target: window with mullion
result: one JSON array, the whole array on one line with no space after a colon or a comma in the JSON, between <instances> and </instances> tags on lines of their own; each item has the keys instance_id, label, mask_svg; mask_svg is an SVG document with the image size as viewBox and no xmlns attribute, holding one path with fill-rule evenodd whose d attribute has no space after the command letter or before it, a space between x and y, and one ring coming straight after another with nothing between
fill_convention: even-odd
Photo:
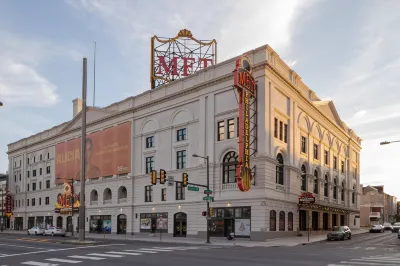
<instances>
[{"instance_id":1,"label":"window with mullion","mask_svg":"<svg viewBox=\"0 0 400 266\"><path fill-rule=\"evenodd\" d=\"M166 188L162 188L164 189L161 189L161 199L162 201L166 201Z\"/></svg>"},{"instance_id":2,"label":"window with mullion","mask_svg":"<svg viewBox=\"0 0 400 266\"><path fill-rule=\"evenodd\" d=\"M186 150L181 150L183 151L177 151L177 169L182 169L186 168Z\"/></svg>"},{"instance_id":3,"label":"window with mullion","mask_svg":"<svg viewBox=\"0 0 400 266\"><path fill-rule=\"evenodd\" d=\"M333 158L333 166L334 170L337 170L337 158L335 155Z\"/></svg>"},{"instance_id":4,"label":"window with mullion","mask_svg":"<svg viewBox=\"0 0 400 266\"><path fill-rule=\"evenodd\" d=\"M345 172L345 163L342 159L341 164L341 173L344 174Z\"/></svg>"},{"instance_id":5,"label":"window with mullion","mask_svg":"<svg viewBox=\"0 0 400 266\"><path fill-rule=\"evenodd\" d=\"M146 148L150 148L154 147L155 141L155 140L154 136L149 136L151 137L147 137L146 140Z\"/></svg>"},{"instance_id":6,"label":"window with mullion","mask_svg":"<svg viewBox=\"0 0 400 266\"><path fill-rule=\"evenodd\" d=\"M154 168L154 156L148 156L150 157L146 157L146 174L150 173Z\"/></svg>"},{"instance_id":7,"label":"window with mullion","mask_svg":"<svg viewBox=\"0 0 400 266\"><path fill-rule=\"evenodd\" d=\"M186 139L186 128L181 129L177 130L177 141L182 141Z\"/></svg>"},{"instance_id":8,"label":"window with mullion","mask_svg":"<svg viewBox=\"0 0 400 266\"><path fill-rule=\"evenodd\" d=\"M223 184L232 183L236 183L236 169L238 162L238 156L235 151L231 151L224 156L223 163Z\"/></svg>"},{"instance_id":9,"label":"window with mullion","mask_svg":"<svg viewBox=\"0 0 400 266\"><path fill-rule=\"evenodd\" d=\"M302 153L306 153L307 149L306 151L307 144L307 141L306 137L302 136L301 137L301 151Z\"/></svg>"},{"instance_id":10,"label":"window with mullion","mask_svg":"<svg viewBox=\"0 0 400 266\"><path fill-rule=\"evenodd\" d=\"M324 155L325 159L324 157L325 163L324 161L325 165L329 165L329 153L326 149L324 152Z\"/></svg>"},{"instance_id":11,"label":"window with mullion","mask_svg":"<svg viewBox=\"0 0 400 266\"><path fill-rule=\"evenodd\" d=\"M286 124L284 124L284 142L287 143L288 141L288 125Z\"/></svg>"},{"instance_id":12,"label":"window with mullion","mask_svg":"<svg viewBox=\"0 0 400 266\"><path fill-rule=\"evenodd\" d=\"M145 202L152 202L152 185L147 185L149 186L145 186Z\"/></svg>"},{"instance_id":13,"label":"window with mullion","mask_svg":"<svg viewBox=\"0 0 400 266\"><path fill-rule=\"evenodd\" d=\"M314 159L318 160L319 158L318 153L319 145L314 143Z\"/></svg>"},{"instance_id":14,"label":"window with mullion","mask_svg":"<svg viewBox=\"0 0 400 266\"><path fill-rule=\"evenodd\" d=\"M324 188L324 196L327 197L328 197L328 177L329 176L325 175Z\"/></svg>"},{"instance_id":15,"label":"window with mullion","mask_svg":"<svg viewBox=\"0 0 400 266\"><path fill-rule=\"evenodd\" d=\"M176 200L184 200L185 198L185 188L183 187L183 183L181 182L176 182Z\"/></svg>"},{"instance_id":16,"label":"window with mullion","mask_svg":"<svg viewBox=\"0 0 400 266\"><path fill-rule=\"evenodd\" d=\"M227 123L228 125L228 139L231 139L235 137L235 124L234 119L228 119Z\"/></svg>"},{"instance_id":17,"label":"window with mullion","mask_svg":"<svg viewBox=\"0 0 400 266\"><path fill-rule=\"evenodd\" d=\"M279 138L282 142L283 138L283 122L281 121L279 121Z\"/></svg>"},{"instance_id":18,"label":"window with mullion","mask_svg":"<svg viewBox=\"0 0 400 266\"><path fill-rule=\"evenodd\" d=\"M274 137L277 138L278 138L278 120L276 117L274 120Z\"/></svg>"},{"instance_id":19,"label":"window with mullion","mask_svg":"<svg viewBox=\"0 0 400 266\"><path fill-rule=\"evenodd\" d=\"M219 123L218 121L218 141L221 141L225 139L225 125L224 121L220 121Z\"/></svg>"}]
</instances>

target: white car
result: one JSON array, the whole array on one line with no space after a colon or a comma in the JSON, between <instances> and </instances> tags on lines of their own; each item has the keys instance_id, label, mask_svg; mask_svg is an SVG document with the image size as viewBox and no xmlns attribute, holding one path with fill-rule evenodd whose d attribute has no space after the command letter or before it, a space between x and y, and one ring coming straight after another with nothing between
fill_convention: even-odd
<instances>
[{"instance_id":1,"label":"white car","mask_svg":"<svg viewBox=\"0 0 400 266\"><path fill-rule=\"evenodd\" d=\"M27 234L29 235L33 234L31 235L40 235L44 233L44 228L38 227L33 227L27 231Z\"/></svg>"},{"instance_id":2,"label":"white car","mask_svg":"<svg viewBox=\"0 0 400 266\"><path fill-rule=\"evenodd\" d=\"M66 236L66 232L63 228L57 227L50 227L46 229L45 229L43 233L44 237L46 235L57 236L57 235L65 237Z\"/></svg>"}]
</instances>

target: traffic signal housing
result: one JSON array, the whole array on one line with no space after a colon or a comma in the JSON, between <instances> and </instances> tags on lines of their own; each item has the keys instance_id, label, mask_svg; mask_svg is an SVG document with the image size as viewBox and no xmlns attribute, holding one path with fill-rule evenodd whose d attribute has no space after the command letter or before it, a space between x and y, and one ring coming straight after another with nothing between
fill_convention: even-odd
<instances>
[{"instance_id":1,"label":"traffic signal housing","mask_svg":"<svg viewBox=\"0 0 400 266\"><path fill-rule=\"evenodd\" d=\"M160 169L160 184L165 184L166 175L166 171L164 169Z\"/></svg>"},{"instance_id":2,"label":"traffic signal housing","mask_svg":"<svg viewBox=\"0 0 400 266\"><path fill-rule=\"evenodd\" d=\"M213 217L214 212L213 208L209 208L209 217Z\"/></svg>"},{"instance_id":3,"label":"traffic signal housing","mask_svg":"<svg viewBox=\"0 0 400 266\"><path fill-rule=\"evenodd\" d=\"M152 185L156 185L157 183L157 172L156 170L152 170L150 174L151 174L151 176L150 180Z\"/></svg>"},{"instance_id":4,"label":"traffic signal housing","mask_svg":"<svg viewBox=\"0 0 400 266\"><path fill-rule=\"evenodd\" d=\"M187 173L183 173L182 175L182 179L183 187L187 187L188 183L188 174Z\"/></svg>"}]
</instances>

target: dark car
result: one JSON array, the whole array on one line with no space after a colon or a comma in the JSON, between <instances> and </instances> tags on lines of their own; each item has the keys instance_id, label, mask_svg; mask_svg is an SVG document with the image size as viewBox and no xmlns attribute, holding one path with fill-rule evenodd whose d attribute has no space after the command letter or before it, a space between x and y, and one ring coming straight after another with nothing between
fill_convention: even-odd
<instances>
[{"instance_id":1,"label":"dark car","mask_svg":"<svg viewBox=\"0 0 400 266\"><path fill-rule=\"evenodd\" d=\"M327 239L328 241L333 240L345 240L346 238L351 239L351 231L349 227L347 226L334 226L331 231L329 231L327 235Z\"/></svg>"},{"instance_id":2,"label":"dark car","mask_svg":"<svg viewBox=\"0 0 400 266\"><path fill-rule=\"evenodd\" d=\"M374 224L370 230L370 233L374 233L378 232L379 233L383 233L385 231L383 226L379 224L375 225Z\"/></svg>"}]
</instances>

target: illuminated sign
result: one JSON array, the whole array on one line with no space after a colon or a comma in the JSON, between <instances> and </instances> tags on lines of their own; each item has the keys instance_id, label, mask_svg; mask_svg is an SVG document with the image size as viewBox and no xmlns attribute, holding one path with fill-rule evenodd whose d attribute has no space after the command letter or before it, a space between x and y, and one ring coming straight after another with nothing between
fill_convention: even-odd
<instances>
[{"instance_id":1,"label":"illuminated sign","mask_svg":"<svg viewBox=\"0 0 400 266\"><path fill-rule=\"evenodd\" d=\"M301 194L299 198L299 204L310 204L315 203L315 198L314 194L313 194L309 192L305 192Z\"/></svg>"},{"instance_id":2,"label":"illuminated sign","mask_svg":"<svg viewBox=\"0 0 400 266\"><path fill-rule=\"evenodd\" d=\"M236 175L238 186L241 191L246 191L250 190L251 186L252 172L250 166L250 102L250 98L255 97L256 82L252 74L252 67L246 54L237 59L234 74L234 86L237 90L239 97L239 162L236 171Z\"/></svg>"},{"instance_id":3,"label":"illuminated sign","mask_svg":"<svg viewBox=\"0 0 400 266\"><path fill-rule=\"evenodd\" d=\"M11 217L13 213L12 212L12 196L8 193L7 192L5 203L5 214L7 217Z\"/></svg>"},{"instance_id":4,"label":"illuminated sign","mask_svg":"<svg viewBox=\"0 0 400 266\"><path fill-rule=\"evenodd\" d=\"M58 195L57 198L57 202L55 206L55 213L66 214L72 213L72 209L74 212L79 210L80 204L80 199L79 195L75 194L72 190L71 186L65 182L64 187L64 193ZM72 205L73 202L73 207Z\"/></svg>"},{"instance_id":5,"label":"illuminated sign","mask_svg":"<svg viewBox=\"0 0 400 266\"><path fill-rule=\"evenodd\" d=\"M151 71L150 75L151 87L153 89L164 84L192 74L209 66L216 64L216 40L206 41L201 41L194 38L191 32L185 28L179 31L177 36L173 38L164 38L155 36L151 38Z\"/></svg>"}]
</instances>

